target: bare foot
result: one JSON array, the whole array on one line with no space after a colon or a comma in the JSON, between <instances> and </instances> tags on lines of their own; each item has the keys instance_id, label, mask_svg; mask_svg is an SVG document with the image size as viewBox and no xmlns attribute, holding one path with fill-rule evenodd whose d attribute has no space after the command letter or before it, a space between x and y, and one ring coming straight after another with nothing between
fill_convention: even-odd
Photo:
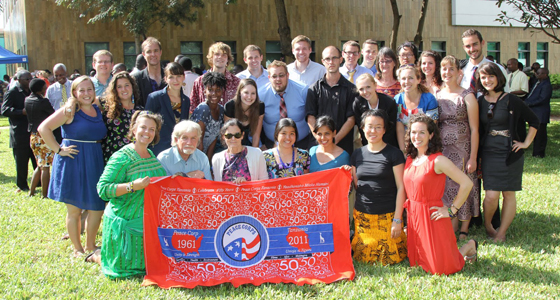
<instances>
[{"instance_id":1,"label":"bare foot","mask_svg":"<svg viewBox=\"0 0 560 300\"><path fill-rule=\"evenodd\" d=\"M461 240L462 241L467 239L468 237L468 232L460 232L459 235L459 240Z\"/></svg>"},{"instance_id":2,"label":"bare foot","mask_svg":"<svg viewBox=\"0 0 560 300\"><path fill-rule=\"evenodd\" d=\"M83 251L78 250L74 250L73 254L74 258L79 258L83 256L84 254L85 256L85 252Z\"/></svg>"},{"instance_id":3,"label":"bare foot","mask_svg":"<svg viewBox=\"0 0 560 300\"><path fill-rule=\"evenodd\" d=\"M61 239L62 240L68 240L69 238L69 234L67 233L65 233Z\"/></svg>"},{"instance_id":4,"label":"bare foot","mask_svg":"<svg viewBox=\"0 0 560 300\"><path fill-rule=\"evenodd\" d=\"M101 250L99 249L98 249L86 256L85 261L86 262L90 263L94 263L101 264L101 253L100 255Z\"/></svg>"},{"instance_id":5,"label":"bare foot","mask_svg":"<svg viewBox=\"0 0 560 300\"><path fill-rule=\"evenodd\" d=\"M502 243L506 241L506 239L505 235L498 235L497 233L495 237L494 235L494 242L500 242Z\"/></svg>"},{"instance_id":6,"label":"bare foot","mask_svg":"<svg viewBox=\"0 0 560 300\"><path fill-rule=\"evenodd\" d=\"M488 237L492 239L494 239L496 237L497 233L497 231L496 230L492 228L492 230L489 230L488 228L486 229L487 235Z\"/></svg>"},{"instance_id":7,"label":"bare foot","mask_svg":"<svg viewBox=\"0 0 560 300\"><path fill-rule=\"evenodd\" d=\"M92 249L88 248L85 248L85 252L94 252L101 249L100 247L96 246Z\"/></svg>"},{"instance_id":8,"label":"bare foot","mask_svg":"<svg viewBox=\"0 0 560 300\"><path fill-rule=\"evenodd\" d=\"M474 240L471 239L468 243L469 245L470 243L469 250L466 255L464 259L470 263L476 262L478 258L478 243Z\"/></svg>"}]
</instances>

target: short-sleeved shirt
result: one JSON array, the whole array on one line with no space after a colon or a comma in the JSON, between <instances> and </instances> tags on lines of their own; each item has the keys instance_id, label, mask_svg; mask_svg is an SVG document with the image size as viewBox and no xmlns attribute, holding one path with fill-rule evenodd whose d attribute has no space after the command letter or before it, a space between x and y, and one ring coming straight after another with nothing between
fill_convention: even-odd
<instances>
[{"instance_id":1,"label":"short-sleeved shirt","mask_svg":"<svg viewBox=\"0 0 560 300\"><path fill-rule=\"evenodd\" d=\"M269 83L268 73L266 69L264 67L260 67L262 68L262 75L257 78L251 74L249 70L245 70L235 75L240 79L244 79L248 78L254 80L256 83L258 88L262 87Z\"/></svg>"},{"instance_id":2,"label":"short-sleeved shirt","mask_svg":"<svg viewBox=\"0 0 560 300\"><path fill-rule=\"evenodd\" d=\"M222 99L219 104L224 106L227 101L235 98L236 93L238 85L239 85L240 79L228 71L225 71L224 75L227 81L225 90L224 90L222 95ZM191 107L192 113L197 106L205 101L205 90L204 86L202 82L203 76L199 76L194 82L190 97L191 103Z\"/></svg>"},{"instance_id":3,"label":"short-sleeved shirt","mask_svg":"<svg viewBox=\"0 0 560 300\"><path fill-rule=\"evenodd\" d=\"M197 149L192 153L186 161L181 157L177 147L174 146L161 152L157 157L169 177L179 172L187 173L199 170L203 172L206 180L212 180L212 176L210 170L210 164L208 159L206 155L201 151Z\"/></svg>"},{"instance_id":4,"label":"short-sleeved shirt","mask_svg":"<svg viewBox=\"0 0 560 300\"><path fill-rule=\"evenodd\" d=\"M242 126L241 131L245 133L242 142L243 145L252 146L252 134L250 130L250 124L245 125L243 123ZM235 118L235 100L231 100L226 103L226 104L224 108L225 110L225 115L229 118ZM265 111L265 106L263 102L259 101L259 116L264 115Z\"/></svg>"},{"instance_id":5,"label":"short-sleeved shirt","mask_svg":"<svg viewBox=\"0 0 560 300\"><path fill-rule=\"evenodd\" d=\"M401 88L401 86L399 82L398 81L394 84L386 87L381 85L378 82L377 85L376 92L385 94L393 98L400 92Z\"/></svg>"},{"instance_id":6,"label":"short-sleeved shirt","mask_svg":"<svg viewBox=\"0 0 560 300\"><path fill-rule=\"evenodd\" d=\"M296 62L290 63L287 67L289 75L291 80L297 81L305 85L311 85L321 78L326 74L326 68L322 65L313 61L309 60L309 62L306 68L303 72L299 72L296 67Z\"/></svg>"},{"instance_id":7,"label":"short-sleeved shirt","mask_svg":"<svg viewBox=\"0 0 560 300\"><path fill-rule=\"evenodd\" d=\"M314 146L309 149L310 159L310 165L309 169L311 173L326 170L340 167L344 165L350 165L350 156L348 152L344 151L338 156L332 160L326 163L322 164L318 160L316 154L318 146Z\"/></svg>"},{"instance_id":8,"label":"short-sleeved shirt","mask_svg":"<svg viewBox=\"0 0 560 300\"><path fill-rule=\"evenodd\" d=\"M208 147L219 137L220 133L221 126L223 125L224 110L223 106L218 104L219 114L218 120L215 120L212 116L211 111L209 106L204 102L199 105L194 111L191 117L191 121L197 122L201 121L205 124L205 128L203 142L203 147L205 154L208 150Z\"/></svg>"},{"instance_id":9,"label":"short-sleeved shirt","mask_svg":"<svg viewBox=\"0 0 560 300\"><path fill-rule=\"evenodd\" d=\"M352 105L354 100L358 95L355 90L355 86L341 75L339 81L332 87L328 84L325 77L322 78L310 87L307 95L306 106L306 114L317 118L321 116L329 116L334 120L336 129L339 132L347 120L347 119L354 116ZM351 131L337 144L341 147L348 153L352 153L353 149L353 131Z\"/></svg>"},{"instance_id":10,"label":"short-sleeved shirt","mask_svg":"<svg viewBox=\"0 0 560 300\"><path fill-rule=\"evenodd\" d=\"M358 184L356 192L355 210L369 214L386 214L395 211L397 192L397 188L393 170L393 167L405 163L404 157L401 151L397 148L387 144L385 148L378 152L372 152L365 146L355 150L350 160L351 165L355 167Z\"/></svg>"},{"instance_id":11,"label":"short-sleeved shirt","mask_svg":"<svg viewBox=\"0 0 560 300\"><path fill-rule=\"evenodd\" d=\"M433 94L429 93L423 93L421 96L420 101L417 108L412 110L407 110L404 98L404 93L401 93L394 97L397 104L397 121L403 123L406 129L407 128L410 117L415 114L421 113L425 114L431 118L436 121L439 119L438 103Z\"/></svg>"},{"instance_id":12,"label":"short-sleeved shirt","mask_svg":"<svg viewBox=\"0 0 560 300\"><path fill-rule=\"evenodd\" d=\"M263 154L267 166L267 170L269 179L292 177L304 174L304 171L309 169L310 161L309 153L305 150L297 148L295 153L293 162L283 162L286 164L291 164L288 168L284 168L284 167L277 163L274 154L278 149L274 148L273 149L269 149L263 152Z\"/></svg>"}]
</instances>

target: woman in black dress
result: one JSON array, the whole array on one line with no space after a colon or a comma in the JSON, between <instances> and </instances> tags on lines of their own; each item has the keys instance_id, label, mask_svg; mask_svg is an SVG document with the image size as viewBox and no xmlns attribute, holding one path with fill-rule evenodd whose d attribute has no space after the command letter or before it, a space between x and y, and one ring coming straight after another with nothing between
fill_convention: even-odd
<instances>
[{"instance_id":1,"label":"woman in black dress","mask_svg":"<svg viewBox=\"0 0 560 300\"><path fill-rule=\"evenodd\" d=\"M482 160L482 172L485 194L484 205L484 222L488 236L500 242L506 241L506 232L515 217L516 209L516 199L515 192L521 190L522 177L524 161L523 152L532 142L539 126L539 121L536 115L526 106L524 102L515 95L504 92L506 79L497 65L493 63L486 63L478 68L479 75L476 88L484 94L478 97L480 124L480 137L479 156ZM491 222L499 201L500 192L503 196L503 205L501 217L501 224L498 230L493 227ZM527 134L526 130L526 123L530 126Z\"/></svg>"}]
</instances>

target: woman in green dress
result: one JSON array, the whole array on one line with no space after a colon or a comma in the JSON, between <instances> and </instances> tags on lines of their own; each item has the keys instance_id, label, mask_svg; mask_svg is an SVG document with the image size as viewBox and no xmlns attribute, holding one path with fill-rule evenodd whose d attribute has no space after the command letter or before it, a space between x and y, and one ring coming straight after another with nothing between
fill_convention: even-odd
<instances>
[{"instance_id":1,"label":"woman in green dress","mask_svg":"<svg viewBox=\"0 0 560 300\"><path fill-rule=\"evenodd\" d=\"M166 176L166 172L148 146L159 141L159 132L163 123L160 115L137 110L131 118L131 127L128 137L133 143L126 145L111 156L97 185L98 193L102 199L109 202L105 210L103 225L102 249L87 256L86 261L101 264L103 273L108 277L113 279L145 274L145 264L143 242L143 227L144 189L150 184L150 177Z\"/></svg>"}]
</instances>

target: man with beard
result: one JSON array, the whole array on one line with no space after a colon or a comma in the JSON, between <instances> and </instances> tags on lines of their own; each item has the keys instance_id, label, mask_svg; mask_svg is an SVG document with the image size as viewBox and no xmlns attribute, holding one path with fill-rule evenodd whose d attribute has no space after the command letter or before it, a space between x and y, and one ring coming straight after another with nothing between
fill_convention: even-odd
<instances>
[{"instance_id":1,"label":"man with beard","mask_svg":"<svg viewBox=\"0 0 560 300\"><path fill-rule=\"evenodd\" d=\"M176 175L185 177L212 180L209 161L207 156L200 150L197 147L201 137L202 131L199 125L195 122L189 120L185 120L178 123L174 128L172 135L172 147L161 152L157 157L169 176Z\"/></svg>"},{"instance_id":2,"label":"man with beard","mask_svg":"<svg viewBox=\"0 0 560 300\"><path fill-rule=\"evenodd\" d=\"M472 92L475 92L476 86L476 72L479 66L485 63L494 63L484 57L483 50L485 43L480 32L474 29L470 29L465 31L462 36L463 48L469 57L468 63L463 68L463 77L460 84L464 89L471 89ZM507 78L507 73L503 66L496 64L501 70L505 78ZM505 92L509 92L509 87L507 83L504 88Z\"/></svg>"},{"instance_id":3,"label":"man with beard","mask_svg":"<svg viewBox=\"0 0 560 300\"><path fill-rule=\"evenodd\" d=\"M164 79L164 70L161 65L161 59L162 53L161 44L155 37L148 37L142 44L142 54L147 63L147 67L141 71L132 74L136 81L140 92L140 99L135 99L136 104L145 107L147 100L149 94L155 91L161 90L167 86L167 85Z\"/></svg>"}]
</instances>

